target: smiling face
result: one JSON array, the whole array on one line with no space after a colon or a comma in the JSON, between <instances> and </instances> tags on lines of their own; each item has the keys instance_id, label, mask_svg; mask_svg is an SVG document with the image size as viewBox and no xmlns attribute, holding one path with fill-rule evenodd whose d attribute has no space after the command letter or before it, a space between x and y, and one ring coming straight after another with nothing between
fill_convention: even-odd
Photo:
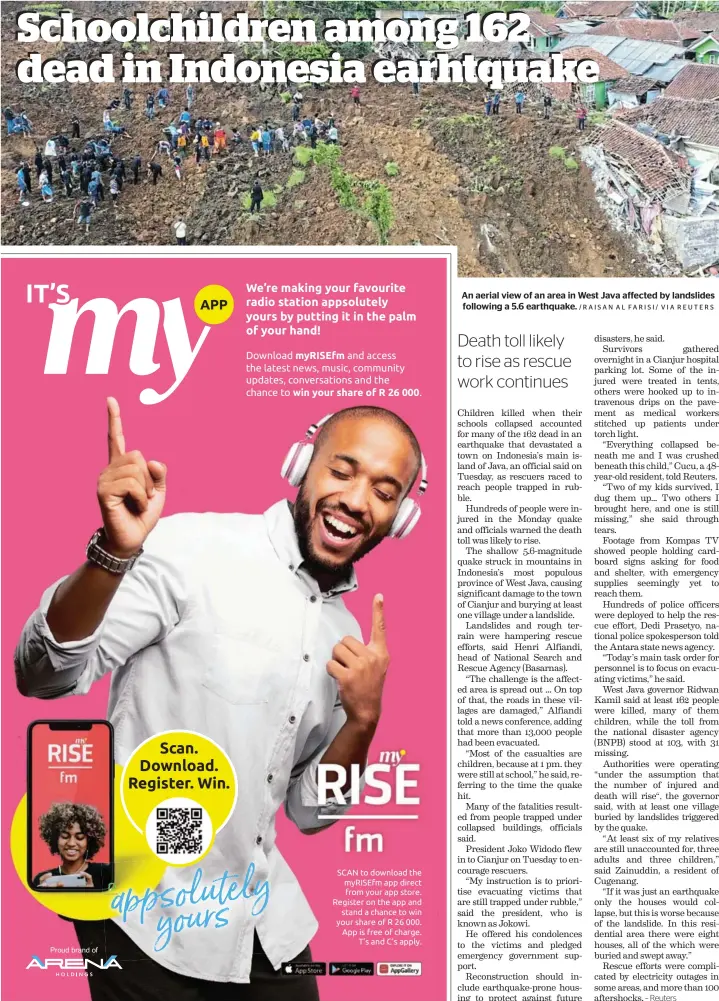
<instances>
[{"instance_id":1,"label":"smiling face","mask_svg":"<svg viewBox=\"0 0 719 1001\"><path fill-rule=\"evenodd\" d=\"M62 830L58 836L58 852L63 861L66 866L71 866L75 863L81 862L84 858L87 850L87 834L81 830L80 825L76 822L67 828Z\"/></svg>"},{"instance_id":2,"label":"smiling face","mask_svg":"<svg viewBox=\"0 0 719 1001\"><path fill-rule=\"evenodd\" d=\"M418 470L418 461L411 442L401 428L388 421L372 417L348 417L334 423L318 441L313 458L295 503L295 524L302 554L308 565L330 573L341 573L376 546L388 533L402 501L411 487Z\"/></svg>"}]
</instances>

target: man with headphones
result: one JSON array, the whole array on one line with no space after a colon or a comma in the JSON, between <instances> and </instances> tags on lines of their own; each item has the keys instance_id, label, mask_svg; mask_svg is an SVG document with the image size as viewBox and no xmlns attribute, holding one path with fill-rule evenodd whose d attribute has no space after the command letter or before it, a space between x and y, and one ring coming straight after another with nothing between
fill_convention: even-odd
<instances>
[{"instance_id":1,"label":"man with headphones","mask_svg":"<svg viewBox=\"0 0 719 1001\"><path fill-rule=\"evenodd\" d=\"M160 519L166 495L167 470L163 464L126 451L119 405L108 399L109 461L97 484L103 526L90 537L83 566L48 589L23 632L16 654L17 685L23 694L43 698L86 693L94 681L111 672L109 716L116 730L116 758L121 765L147 737L179 728L209 735L230 755L238 777L236 809L202 861L203 883L254 867L254 885L269 882L269 904L253 918L250 902L233 904L223 929L194 927L172 937L166 949L155 952L153 922L75 922L81 948L117 955L120 966L88 981L93 1001L146 1001L170 995L180 1001L220 1001L225 999L317 1001L316 978L279 973L284 964L306 960L318 925L296 879L275 844L275 817L280 805L302 832L316 833L347 808L337 801L318 805L318 765L364 766L380 715L382 690L389 662L382 595L375 595L368 643L341 597L357 587L354 564L387 537L406 538L420 518L418 499L427 488L425 460L412 430L393 412L374 407L356 407L322 418L288 452L281 473L298 492L293 505L282 499L263 514L182 514ZM191 888L195 866L171 868L155 890ZM118 846L118 875L123 847Z\"/></svg>"}]
</instances>

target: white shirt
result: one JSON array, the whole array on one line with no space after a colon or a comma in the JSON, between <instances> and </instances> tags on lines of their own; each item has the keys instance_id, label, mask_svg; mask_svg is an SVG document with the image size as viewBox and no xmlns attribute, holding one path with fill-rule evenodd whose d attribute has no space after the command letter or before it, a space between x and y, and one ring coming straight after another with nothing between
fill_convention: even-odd
<instances>
[{"instance_id":1,"label":"white shirt","mask_svg":"<svg viewBox=\"0 0 719 1001\"><path fill-rule=\"evenodd\" d=\"M178 238L185 238L186 234L186 225L183 221L179 221L174 224L175 233Z\"/></svg>"},{"instance_id":2,"label":"white shirt","mask_svg":"<svg viewBox=\"0 0 719 1001\"><path fill-rule=\"evenodd\" d=\"M133 750L149 736L171 729L191 729L214 739L231 757L238 777L237 807L202 862L204 886L227 870L243 879L249 862L256 864L255 881L269 879L270 901L257 919L251 917L252 899L233 902L224 929L193 927L173 935L165 951L153 952L157 929L152 910L141 927L133 911L121 927L154 961L181 974L213 981L249 982L254 927L275 969L301 952L317 931L317 922L296 879L275 844L275 816L281 804L300 830L331 824L317 816L317 764L345 720L335 682L325 669L333 647L344 635L362 636L339 592L356 589L355 572L336 591L322 595L315 580L304 571L289 504L282 500L262 515L222 514L182 514L162 519L147 539L144 554L124 577L104 619L94 635L79 641L57 643L44 618L58 582L48 589L24 629L16 653L16 670L27 694L44 698L87 693L95 680L112 671L108 715L114 726L116 760L124 765ZM168 869L157 889L190 887L196 866ZM323 814L343 812L344 808L331 802L320 809ZM161 915L176 915L169 907Z\"/></svg>"}]
</instances>

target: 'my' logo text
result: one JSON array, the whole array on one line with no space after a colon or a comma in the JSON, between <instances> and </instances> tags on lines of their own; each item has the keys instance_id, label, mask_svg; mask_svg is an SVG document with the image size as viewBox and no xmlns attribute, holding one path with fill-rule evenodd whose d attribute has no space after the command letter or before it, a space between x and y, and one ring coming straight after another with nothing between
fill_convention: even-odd
<instances>
[{"instance_id":1,"label":"'my' logo text","mask_svg":"<svg viewBox=\"0 0 719 1001\"><path fill-rule=\"evenodd\" d=\"M136 317L130 359L130 370L136 375L145 376L153 374L161 367L154 358L161 317L161 307L154 299L136 297L120 310L112 299L96 297L79 307L79 298L63 303L48 303L54 314L45 365L45 374L67 374L75 330L79 317L88 311L95 315L85 371L89 374L108 374L118 325L124 314L134 313ZM206 325L192 348L180 298L162 301L162 324L175 380L162 394L149 387L142 390L139 398L142 403L150 405L159 403L168 398L182 382L195 360L211 328Z\"/></svg>"}]
</instances>

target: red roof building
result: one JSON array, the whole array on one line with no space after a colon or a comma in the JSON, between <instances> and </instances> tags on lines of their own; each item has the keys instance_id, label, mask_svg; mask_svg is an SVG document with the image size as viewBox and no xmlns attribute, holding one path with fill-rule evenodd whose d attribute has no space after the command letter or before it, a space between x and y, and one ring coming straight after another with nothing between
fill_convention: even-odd
<instances>
[{"instance_id":1,"label":"red roof building","mask_svg":"<svg viewBox=\"0 0 719 1001\"><path fill-rule=\"evenodd\" d=\"M687 38L695 38L701 35L719 31L719 10L715 11L706 11L686 10L674 14L673 19L682 29L688 32Z\"/></svg>"},{"instance_id":2,"label":"red roof building","mask_svg":"<svg viewBox=\"0 0 719 1001\"><path fill-rule=\"evenodd\" d=\"M587 47L577 46L564 49L561 54L564 59L578 60L590 60L596 63L599 69L599 77L598 82L606 82L619 80L630 77L631 73L602 53Z\"/></svg>"},{"instance_id":3,"label":"red roof building","mask_svg":"<svg viewBox=\"0 0 719 1001\"><path fill-rule=\"evenodd\" d=\"M586 30L588 34L607 35L623 37L636 40L661 42L684 47L685 42L702 36L702 32L687 25L682 26L672 21L651 19L633 18L614 18Z\"/></svg>"},{"instance_id":4,"label":"red roof building","mask_svg":"<svg viewBox=\"0 0 719 1001\"><path fill-rule=\"evenodd\" d=\"M665 90L665 97L686 100L711 101L719 102L719 65L692 63L688 63L680 72Z\"/></svg>"},{"instance_id":5,"label":"red roof building","mask_svg":"<svg viewBox=\"0 0 719 1001\"><path fill-rule=\"evenodd\" d=\"M557 22L557 18L544 13L535 8L522 9L511 13L524 13L530 17L530 25L528 31L531 37L538 38L563 34L563 30Z\"/></svg>"}]
</instances>

